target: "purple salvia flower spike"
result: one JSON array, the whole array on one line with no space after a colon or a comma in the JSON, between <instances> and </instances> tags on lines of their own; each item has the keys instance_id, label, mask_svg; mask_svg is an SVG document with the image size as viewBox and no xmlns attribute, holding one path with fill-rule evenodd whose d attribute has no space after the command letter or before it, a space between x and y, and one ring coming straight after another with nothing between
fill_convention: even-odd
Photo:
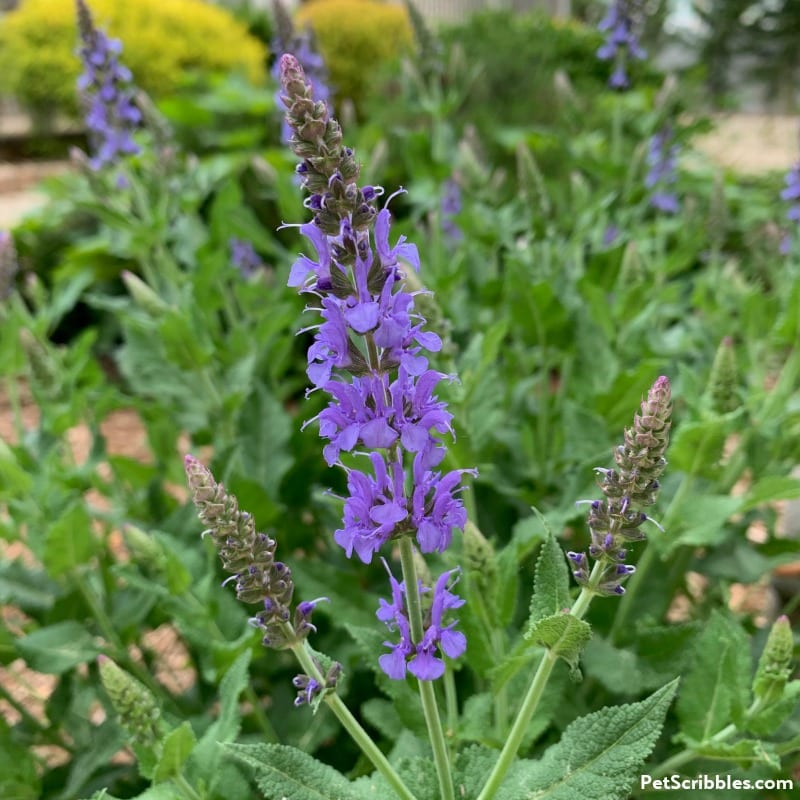
<instances>
[{"instance_id":1,"label":"purple salvia flower spike","mask_svg":"<svg viewBox=\"0 0 800 800\"><path fill-rule=\"evenodd\" d=\"M648 53L638 44L637 25L639 13L639 3L635 0L613 0L608 11L599 24L598 29L606 35L606 42L597 50L597 57L601 60L614 62L614 68L608 85L615 90L622 91L629 88L630 82L627 72L627 64L630 59L644 60Z\"/></svg>"},{"instance_id":2,"label":"purple salvia flower spike","mask_svg":"<svg viewBox=\"0 0 800 800\"><path fill-rule=\"evenodd\" d=\"M622 584L635 571L635 567L623 563L627 555L626 543L643 540L646 536L640 529L642 524L650 519L641 509L654 503L660 487L658 479L666 466L664 455L668 444L671 421L671 389L669 379L662 375L654 382L641 406L641 414L635 415L632 427L625 430L623 443L614 449L615 469L598 468L599 485L606 498L589 502L588 526L592 537L588 553L568 552L567 556L577 582L599 594L608 595L623 595L625 590ZM590 558L597 564L590 575L587 566Z\"/></svg>"},{"instance_id":3,"label":"purple salvia flower spike","mask_svg":"<svg viewBox=\"0 0 800 800\"><path fill-rule=\"evenodd\" d=\"M785 178L785 186L779 197L790 204L785 216L789 222L794 223L792 230L786 233L781 242L780 250L783 255L789 255L798 239L798 228L800 228L800 160L790 169Z\"/></svg>"},{"instance_id":4,"label":"purple salvia flower spike","mask_svg":"<svg viewBox=\"0 0 800 800\"><path fill-rule=\"evenodd\" d=\"M90 11L84 0L76 0L79 33L81 41L79 52L85 70L78 80L77 85L86 109L85 120L89 135L92 153L88 162L91 169L98 170L117 163L121 157L138 154L141 150L132 137L133 132L142 120L141 112L134 102L135 90L133 85L131 72L119 62L118 57L122 51L122 45L118 40L109 38L105 33L95 27Z\"/></svg>"},{"instance_id":5,"label":"purple salvia flower spike","mask_svg":"<svg viewBox=\"0 0 800 800\"><path fill-rule=\"evenodd\" d=\"M650 139L647 157L647 162L649 170L645 178L645 187L652 191L648 202L653 208L666 214L677 214L680 210L680 203L677 195L672 189L677 179L677 160L679 149L677 145L673 143L673 131L670 125L666 125Z\"/></svg>"},{"instance_id":6,"label":"purple salvia flower spike","mask_svg":"<svg viewBox=\"0 0 800 800\"><path fill-rule=\"evenodd\" d=\"M279 64L287 122L291 130L290 145L303 164L296 171L309 195L304 205L313 213L313 222L298 226L316 250L316 258L299 256L292 268L288 283L320 298L316 309L322 318L308 353L308 375L313 384L331 396L330 404L318 416L320 435L327 440L323 454L329 466L340 462L342 452L368 457L370 464L365 470L349 466L342 527L333 536L348 556L368 563L390 540L414 538L420 552L443 552L449 545L455 530L463 528L467 514L460 496L464 474L476 474L474 470L454 470L445 474L434 470L445 456L444 435L452 435L451 414L433 392L445 375L428 368L428 353L441 349L441 338L424 328L426 323L414 307L415 293L405 290L405 271L420 269L419 250L403 236L393 238L388 204L399 192L390 196L379 210L382 187L357 185L360 169L352 150L343 145L340 126L317 96L296 57L284 54ZM407 670L426 681L439 676L445 670L437 649L455 657L467 647L463 635L437 621L413 642L411 631L419 631L418 619L412 625L402 607L403 585L392 582L393 604L382 603L378 617L401 632L400 642L380 658L381 667L391 678L403 678Z\"/></svg>"}]
</instances>

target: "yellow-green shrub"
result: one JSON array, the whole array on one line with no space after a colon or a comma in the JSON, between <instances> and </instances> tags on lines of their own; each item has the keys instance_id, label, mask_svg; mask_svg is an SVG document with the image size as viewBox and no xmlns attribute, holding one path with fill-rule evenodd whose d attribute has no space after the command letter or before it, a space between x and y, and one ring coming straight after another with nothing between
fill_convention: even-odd
<instances>
[{"instance_id":1,"label":"yellow-green shrub","mask_svg":"<svg viewBox=\"0 0 800 800\"><path fill-rule=\"evenodd\" d=\"M333 87L339 97L347 97L359 103L372 75L380 66L411 47L412 29L404 6L384 3L379 0L313 0L300 8L296 16L296 26L310 25L315 33L320 50L330 74Z\"/></svg>"},{"instance_id":2,"label":"yellow-green shrub","mask_svg":"<svg viewBox=\"0 0 800 800\"><path fill-rule=\"evenodd\" d=\"M168 95L178 87L188 71L206 74L235 70L243 71L254 83L264 79L266 53L262 44L248 34L245 27L224 10L201 0L88 0L96 25L123 42L122 62L132 70L136 84L155 97ZM77 107L75 82L82 68L76 52L78 43L74 0L23 0L19 8L0 19L0 91L14 95L23 103L37 109L74 111Z\"/></svg>"}]
</instances>

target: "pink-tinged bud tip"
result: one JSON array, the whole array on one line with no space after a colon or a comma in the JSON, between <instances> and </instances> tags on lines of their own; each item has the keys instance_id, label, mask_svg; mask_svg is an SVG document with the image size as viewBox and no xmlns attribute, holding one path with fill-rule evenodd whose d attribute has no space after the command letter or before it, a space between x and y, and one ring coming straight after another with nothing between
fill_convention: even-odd
<instances>
[{"instance_id":1,"label":"pink-tinged bud tip","mask_svg":"<svg viewBox=\"0 0 800 800\"><path fill-rule=\"evenodd\" d=\"M97 657L97 661L99 665L105 664L106 663L110 661L110 659L106 655L101 653Z\"/></svg>"}]
</instances>

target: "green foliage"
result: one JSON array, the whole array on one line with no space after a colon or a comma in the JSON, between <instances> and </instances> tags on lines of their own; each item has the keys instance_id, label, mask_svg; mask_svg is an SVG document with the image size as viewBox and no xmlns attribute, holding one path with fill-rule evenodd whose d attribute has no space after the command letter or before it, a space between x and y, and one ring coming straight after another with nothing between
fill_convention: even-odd
<instances>
[{"instance_id":1,"label":"green foliage","mask_svg":"<svg viewBox=\"0 0 800 800\"><path fill-rule=\"evenodd\" d=\"M174 93L189 72L207 78L215 74L238 70L254 82L263 81L266 51L228 12L199 0L139 0L135 3L120 4L112 0L94 0L89 4L99 26L111 36L124 40L123 62L133 73L137 86L158 98ZM33 109L50 115L56 110L74 113L78 111L75 83L81 70L79 59L75 54L77 35L74 0L24 0L16 10L5 16L0 27L0 72L2 89ZM212 36L215 47L206 46Z\"/></svg>"},{"instance_id":2,"label":"green foliage","mask_svg":"<svg viewBox=\"0 0 800 800\"><path fill-rule=\"evenodd\" d=\"M527 16L480 15L463 28L468 61L454 41L438 65L409 64L384 87L383 111L344 133L364 159L370 182L410 188L392 202L394 229L419 245L423 269L408 277L418 309L445 341L431 367L460 377L436 390L448 402L457 434L440 469L480 468L463 497L471 519L464 537L427 565L435 572L461 565L459 626L468 648L437 685L457 798L477 800L513 733L519 754L496 798L640 797L636 775L725 771L737 776L774 777L797 767L800 683L793 679L793 600L775 595L787 617L765 643L760 613L728 611L730 584L764 584L777 566L797 560L797 542L780 534L776 504L800 493L790 471L800 460L798 269L796 259L779 259L773 230L779 182L719 174L690 148L699 125L677 129L685 153L677 185L685 209L673 219L655 215L644 187L646 141L675 110L654 96L654 75L636 75L638 90L621 97L604 90L607 66L594 63L595 31ZM381 566L347 561L330 537L341 521L344 475L324 465L317 435L300 427L324 408L320 392L306 397L304 304L283 286L300 240L277 225L305 219L289 156L266 145L278 135L260 120L274 109L272 94L228 79L161 106L194 156L144 131L143 154L107 174L73 173L48 184L49 204L14 231L26 276L0 309L0 369L14 436L0 445L0 602L11 608L0 629L0 661L52 681L42 721L9 692L10 723L0 722L0 794L14 797L247 800L253 779L266 797L390 797L392 788L348 739L332 709L333 698L345 702L418 800L440 798L418 694L412 680L391 681L377 665L388 637L374 615L388 589ZM247 619L259 610L235 602L183 493L180 455L198 453L277 543L302 599L322 597L308 651L343 665L340 684L311 710L294 708L292 652L265 651ZM660 500L643 529L649 538L625 556L638 567L624 598L596 598L582 620L572 613L577 595L562 551L588 546L583 501L598 497L591 470L607 467L648 386L660 373L671 376L676 423ZM99 653L114 659L146 709L159 709L145 744L131 738L131 717L100 684ZM107 425L120 414L135 416L144 443L142 459L111 448ZM442 181L452 176L461 185L460 240L442 230ZM251 240L265 265L247 278L230 265L229 237ZM189 677L174 685L151 638L168 630ZM516 730L517 713L542 669L553 669L534 714ZM549 89L556 66L572 74L574 97ZM39 763L40 747L67 754L64 766ZM79 457L68 444L78 429L89 444ZM33 423L21 414L24 392L39 411ZM336 57L373 63L353 44ZM706 577L702 592L689 591L687 572ZM138 763L111 759L128 742ZM307 6L309 16L341 4L327 0ZM375 20L350 14L366 30ZM722 343L727 363L714 365Z\"/></svg>"}]
</instances>

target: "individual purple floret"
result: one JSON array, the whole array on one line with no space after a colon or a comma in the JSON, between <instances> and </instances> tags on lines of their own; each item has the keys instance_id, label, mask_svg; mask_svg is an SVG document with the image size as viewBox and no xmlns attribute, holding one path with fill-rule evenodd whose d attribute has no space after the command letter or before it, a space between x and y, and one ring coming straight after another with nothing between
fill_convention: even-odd
<instances>
[{"instance_id":1,"label":"individual purple floret","mask_svg":"<svg viewBox=\"0 0 800 800\"><path fill-rule=\"evenodd\" d=\"M629 88L630 82L626 69L628 58L642 60L646 58L647 53L639 44L636 32L636 19L638 8L637 0L613 0L609 10L598 26L599 30L607 34L606 42L597 50L597 56L602 60L614 60L614 69L609 80L609 87L621 91Z\"/></svg>"},{"instance_id":2,"label":"individual purple floret","mask_svg":"<svg viewBox=\"0 0 800 800\"><path fill-rule=\"evenodd\" d=\"M423 619L424 633L421 641L415 646L411 640L410 625L406 609L406 591L404 582L398 582L392 574L386 562L382 559L389 575L392 594L392 603L382 599L376 616L385 623L390 631L400 633L400 640L397 644L387 641L383 644L392 650L379 658L379 666L391 679L404 680L407 670L420 680L436 680L444 674L445 664L436 651L454 659L465 653L467 643L464 634L455 630L456 620L444 626L443 619L447 611L461 607L465 601L449 590L458 580L459 570L455 569L443 573L436 582L430 607ZM420 585L420 595L430 594L430 589Z\"/></svg>"},{"instance_id":3,"label":"individual purple floret","mask_svg":"<svg viewBox=\"0 0 800 800\"><path fill-rule=\"evenodd\" d=\"M233 265L241 274L245 278L251 276L258 268L262 266L262 262L255 250L251 242L234 237L230 237L229 242L230 258Z\"/></svg>"},{"instance_id":4,"label":"individual purple floret","mask_svg":"<svg viewBox=\"0 0 800 800\"><path fill-rule=\"evenodd\" d=\"M85 122L88 130L92 153L88 163L95 170L117 163L120 157L139 153L140 149L133 138L133 132L141 122L142 116L134 101L135 92L130 71L118 61L122 46L119 40L110 38L95 27L91 14L84 0L76 0L81 45L79 52L84 69L78 80L78 88L86 108Z\"/></svg>"},{"instance_id":5,"label":"individual purple floret","mask_svg":"<svg viewBox=\"0 0 800 800\"><path fill-rule=\"evenodd\" d=\"M785 217L797 227L800 226L800 161L787 173L785 180L785 187L781 194L781 199L790 203L790 206ZM781 244L781 250L784 255L788 255L791 251L792 243L796 236L796 230L786 234Z\"/></svg>"},{"instance_id":6,"label":"individual purple floret","mask_svg":"<svg viewBox=\"0 0 800 800\"><path fill-rule=\"evenodd\" d=\"M673 143L673 132L671 126L667 125L652 137L649 144L647 159L649 171L645 179L645 186L652 191L648 204L662 213L671 214L679 213L680 205L677 195L671 188L677 180L677 159L680 147Z\"/></svg>"}]
</instances>

